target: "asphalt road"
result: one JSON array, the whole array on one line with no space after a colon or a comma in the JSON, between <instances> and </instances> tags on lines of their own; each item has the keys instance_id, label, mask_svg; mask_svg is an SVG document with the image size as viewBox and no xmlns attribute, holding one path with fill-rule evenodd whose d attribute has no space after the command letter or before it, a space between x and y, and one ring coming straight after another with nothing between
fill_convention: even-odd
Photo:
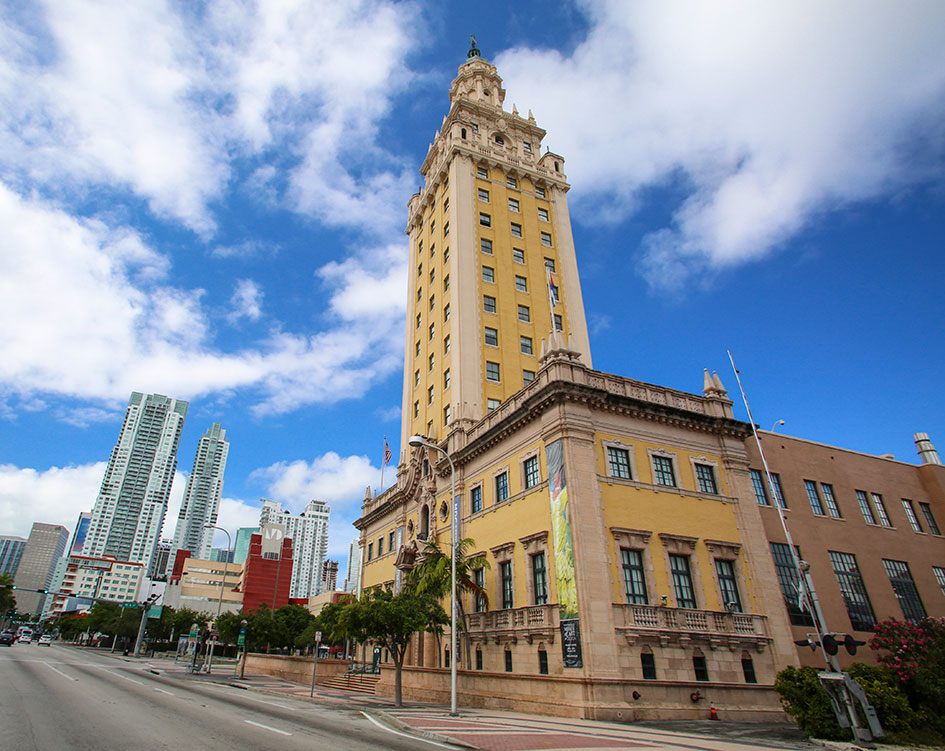
<instances>
[{"instance_id":1,"label":"asphalt road","mask_svg":"<svg viewBox=\"0 0 945 751\"><path fill-rule=\"evenodd\" d=\"M277 748L281 751L400 749L411 751L452 747L383 727L359 711L330 708L286 698L254 694L235 688L150 672L142 662L129 662L64 646L39 647L35 644L0 648L0 749L7 751L125 751L136 749L174 749L178 751L246 751Z\"/></svg>"}]
</instances>

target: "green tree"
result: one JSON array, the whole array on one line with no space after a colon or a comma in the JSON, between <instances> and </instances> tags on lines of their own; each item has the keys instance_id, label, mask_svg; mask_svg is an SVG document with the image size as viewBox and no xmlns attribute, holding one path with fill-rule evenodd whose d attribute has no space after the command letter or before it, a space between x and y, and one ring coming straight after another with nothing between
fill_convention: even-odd
<instances>
[{"instance_id":1,"label":"green tree","mask_svg":"<svg viewBox=\"0 0 945 751\"><path fill-rule=\"evenodd\" d=\"M15 612L16 606L15 592L12 588L14 582L12 577L8 574L0 574L0 619Z\"/></svg>"},{"instance_id":2,"label":"green tree","mask_svg":"<svg viewBox=\"0 0 945 751\"><path fill-rule=\"evenodd\" d=\"M346 632L341 621L341 616L346 605L354 601L354 596L348 595L340 602L326 604L314 619L296 639L295 645L300 648L309 647L314 644L316 632L322 632L321 644L327 646L342 646L347 639L354 638Z\"/></svg>"},{"instance_id":3,"label":"green tree","mask_svg":"<svg viewBox=\"0 0 945 751\"><path fill-rule=\"evenodd\" d=\"M274 647L280 647L289 644L288 632L283 623L276 619L273 612L264 602L255 610L243 616L247 621L247 648L251 651L258 651L264 649L268 652Z\"/></svg>"},{"instance_id":4,"label":"green tree","mask_svg":"<svg viewBox=\"0 0 945 751\"><path fill-rule=\"evenodd\" d=\"M295 645L297 639L304 631L314 623L315 617L308 609L300 605L285 605L274 612L274 618L285 628L285 641L278 646L288 646Z\"/></svg>"},{"instance_id":5,"label":"green tree","mask_svg":"<svg viewBox=\"0 0 945 751\"><path fill-rule=\"evenodd\" d=\"M412 587L404 587L397 595L382 589L369 590L357 602L349 604L343 609L339 621L342 629L362 641L370 641L388 650L395 667L394 701L396 706L402 706L402 670L407 648L413 633L422 630L432 631L448 622L449 618L436 598L428 593L422 593Z\"/></svg>"},{"instance_id":6,"label":"green tree","mask_svg":"<svg viewBox=\"0 0 945 751\"><path fill-rule=\"evenodd\" d=\"M488 593L475 582L475 570L489 568L489 563L484 556L469 556L468 551L476 544L469 537L458 541L456 548L456 570L458 627L463 630L467 668L470 664L471 648L468 636L465 632L466 614L463 594L470 594L474 598L481 598L488 609ZM441 549L436 539L430 539L423 551L423 560L412 569L408 576L408 583L422 594L429 594L441 600L448 597L451 591L451 557Z\"/></svg>"}]
</instances>

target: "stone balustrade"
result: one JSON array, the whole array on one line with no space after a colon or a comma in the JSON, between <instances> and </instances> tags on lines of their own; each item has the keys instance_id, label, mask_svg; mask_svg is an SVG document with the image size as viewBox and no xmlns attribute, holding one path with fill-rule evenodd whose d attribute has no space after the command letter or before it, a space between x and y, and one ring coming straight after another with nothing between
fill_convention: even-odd
<instances>
[{"instance_id":1,"label":"stone balustrade","mask_svg":"<svg viewBox=\"0 0 945 751\"><path fill-rule=\"evenodd\" d=\"M628 643L692 644L704 644L713 649L722 646L751 646L761 652L771 640L764 615L646 605L614 604L616 628L617 632L623 634Z\"/></svg>"},{"instance_id":2,"label":"stone balustrade","mask_svg":"<svg viewBox=\"0 0 945 751\"><path fill-rule=\"evenodd\" d=\"M496 643L510 642L515 643L519 639L523 639L530 644L537 640L553 642L558 628L557 605L534 605L525 607L466 614L466 629L471 641L478 642L492 641Z\"/></svg>"}]
</instances>

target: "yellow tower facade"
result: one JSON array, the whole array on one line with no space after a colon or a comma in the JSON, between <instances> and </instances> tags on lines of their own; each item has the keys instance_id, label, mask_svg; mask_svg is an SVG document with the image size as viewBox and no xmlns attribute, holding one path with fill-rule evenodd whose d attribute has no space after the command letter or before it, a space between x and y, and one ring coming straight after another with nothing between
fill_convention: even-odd
<instances>
[{"instance_id":1,"label":"yellow tower facade","mask_svg":"<svg viewBox=\"0 0 945 751\"><path fill-rule=\"evenodd\" d=\"M410 240L410 253L401 446L406 448L408 436L419 433L433 439L442 438L454 420L477 420L536 378L542 341L554 325L589 366L591 356L568 208L564 158L548 151L541 153L544 134L529 111L528 118L503 109L505 94L498 72L473 49L450 88L450 107L421 167L424 188L410 199L407 229Z\"/></svg>"}]
</instances>

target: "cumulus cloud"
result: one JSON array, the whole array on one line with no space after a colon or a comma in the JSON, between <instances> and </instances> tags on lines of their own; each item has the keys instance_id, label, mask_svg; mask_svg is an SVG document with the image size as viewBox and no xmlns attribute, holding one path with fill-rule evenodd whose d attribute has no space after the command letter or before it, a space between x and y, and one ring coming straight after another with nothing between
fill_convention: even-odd
<instances>
[{"instance_id":1,"label":"cumulus cloud","mask_svg":"<svg viewBox=\"0 0 945 751\"><path fill-rule=\"evenodd\" d=\"M649 233L644 242L644 271L654 286L677 286L701 272L716 270L764 256L822 213L859 201L882 197L941 174L942 126L945 115L945 6L933 0L913 0L904 4L807 1L775 4L735 2L622 3L617 0L587 0L583 5L591 26L586 38L567 56L552 50L514 49L497 57L511 99L524 100L551 135L553 149L569 158L568 171L581 212L602 221L616 221L639 209L644 188L669 187L682 195L669 225Z\"/></svg>"},{"instance_id":2,"label":"cumulus cloud","mask_svg":"<svg viewBox=\"0 0 945 751\"><path fill-rule=\"evenodd\" d=\"M255 470L249 477L266 482L267 492L272 499L284 502L297 514L312 498L329 502L333 510L355 507L363 500L365 489L368 485L375 486L379 479L380 469L372 466L370 460L364 456L353 456L343 457L334 452L329 452L309 462L301 459L293 462L280 462Z\"/></svg>"},{"instance_id":3,"label":"cumulus cloud","mask_svg":"<svg viewBox=\"0 0 945 751\"><path fill-rule=\"evenodd\" d=\"M231 323L236 323L243 317L255 322L262 315L261 304L263 293L259 286L251 279L241 279L237 281L231 301L232 310L227 317Z\"/></svg>"},{"instance_id":4,"label":"cumulus cloud","mask_svg":"<svg viewBox=\"0 0 945 751\"><path fill-rule=\"evenodd\" d=\"M0 528L7 534L27 537L34 522L64 525L72 533L80 512L91 510L99 491L107 462L98 463L77 466L51 467L45 470L30 468L21 468L8 464L0 465Z\"/></svg>"}]
</instances>

